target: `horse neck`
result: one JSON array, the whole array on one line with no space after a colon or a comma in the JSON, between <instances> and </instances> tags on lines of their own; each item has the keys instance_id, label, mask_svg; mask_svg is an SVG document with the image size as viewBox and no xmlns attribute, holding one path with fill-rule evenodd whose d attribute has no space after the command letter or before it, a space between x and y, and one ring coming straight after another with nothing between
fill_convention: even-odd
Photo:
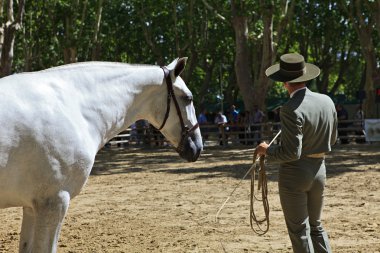
<instances>
[{"instance_id":1,"label":"horse neck","mask_svg":"<svg viewBox=\"0 0 380 253\"><path fill-rule=\"evenodd\" d=\"M162 85L163 77L163 72L160 68L151 66L139 66L116 64L115 66L99 67L92 67L80 70L80 84L77 89L82 90L83 102L81 102L81 112L87 121L90 128L90 134L98 137L99 147L103 146L106 142L125 129L137 120L142 119L150 120L152 118L151 107L149 103L153 93L159 89Z\"/></svg>"}]
</instances>

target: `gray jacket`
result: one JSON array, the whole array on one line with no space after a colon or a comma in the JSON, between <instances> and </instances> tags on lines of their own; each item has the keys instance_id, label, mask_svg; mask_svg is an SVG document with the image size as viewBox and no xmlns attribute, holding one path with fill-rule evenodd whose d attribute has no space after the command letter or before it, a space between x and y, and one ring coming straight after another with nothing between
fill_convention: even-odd
<instances>
[{"instance_id":1,"label":"gray jacket","mask_svg":"<svg viewBox=\"0 0 380 253\"><path fill-rule=\"evenodd\" d=\"M281 135L281 146L270 146L267 151L268 159L272 162L278 162L283 163L297 160L308 155L320 153L325 153L331 151L331 146L337 141L337 114L333 101L326 95L313 92L306 88L298 91L294 95L286 104L281 107L280 115L282 132Z\"/></svg>"}]
</instances>

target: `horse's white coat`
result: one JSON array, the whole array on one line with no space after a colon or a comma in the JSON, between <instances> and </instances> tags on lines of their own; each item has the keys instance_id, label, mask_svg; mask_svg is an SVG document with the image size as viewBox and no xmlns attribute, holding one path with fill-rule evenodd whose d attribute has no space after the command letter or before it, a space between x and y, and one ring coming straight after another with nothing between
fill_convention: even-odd
<instances>
[{"instance_id":1,"label":"horse's white coat","mask_svg":"<svg viewBox=\"0 0 380 253\"><path fill-rule=\"evenodd\" d=\"M24 207L20 246L20 252L55 252L61 224L69 205L70 200L80 192L90 173L97 151L108 141L138 119L147 119L156 127L161 125L166 109L167 88L165 84L163 70L156 66L142 66L114 63L95 62L68 65L37 72L18 74L0 79L0 208L20 206ZM185 123L190 126L196 125L196 117L193 105L182 97L191 95L182 79L173 75L175 67L179 67L179 59L169 65L177 97L180 104ZM173 105L169 118L162 132L175 147L179 142L181 131L179 120ZM199 128L189 141L192 149L187 151L197 158L202 148Z\"/></svg>"}]
</instances>

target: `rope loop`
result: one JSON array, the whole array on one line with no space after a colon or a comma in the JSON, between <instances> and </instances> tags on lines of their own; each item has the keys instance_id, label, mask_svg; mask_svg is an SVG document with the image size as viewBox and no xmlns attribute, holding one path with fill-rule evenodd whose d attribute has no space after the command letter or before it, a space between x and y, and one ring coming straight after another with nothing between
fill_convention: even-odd
<instances>
[{"instance_id":1,"label":"rope loop","mask_svg":"<svg viewBox=\"0 0 380 253\"><path fill-rule=\"evenodd\" d=\"M269 206L268 197L267 178L265 166L265 156L261 156L259 159L259 163L257 163L257 154L254 154L254 158L253 160L255 165L251 171L251 181L250 204L250 225L252 229L255 233L259 235L263 235L269 231ZM254 205L256 201L262 202L264 211L264 218L258 219L256 214ZM257 190L260 191L261 189L261 198L255 194L255 181L257 181Z\"/></svg>"}]
</instances>

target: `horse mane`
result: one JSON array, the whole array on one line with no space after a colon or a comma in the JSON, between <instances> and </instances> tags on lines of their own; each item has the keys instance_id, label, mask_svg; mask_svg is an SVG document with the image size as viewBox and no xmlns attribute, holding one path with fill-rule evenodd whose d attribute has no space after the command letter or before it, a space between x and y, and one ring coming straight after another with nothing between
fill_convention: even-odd
<instances>
[{"instance_id":1,"label":"horse mane","mask_svg":"<svg viewBox=\"0 0 380 253\"><path fill-rule=\"evenodd\" d=\"M90 61L88 62L81 62L73 63L57 66L56 66L46 69L38 71L36 72L48 72L58 70L64 70L74 68L84 68L93 66L97 66L112 67L112 68L117 67L125 67L129 68L134 67L140 68L145 67L156 67L155 65L143 64L134 64L118 62L95 61Z\"/></svg>"}]
</instances>

